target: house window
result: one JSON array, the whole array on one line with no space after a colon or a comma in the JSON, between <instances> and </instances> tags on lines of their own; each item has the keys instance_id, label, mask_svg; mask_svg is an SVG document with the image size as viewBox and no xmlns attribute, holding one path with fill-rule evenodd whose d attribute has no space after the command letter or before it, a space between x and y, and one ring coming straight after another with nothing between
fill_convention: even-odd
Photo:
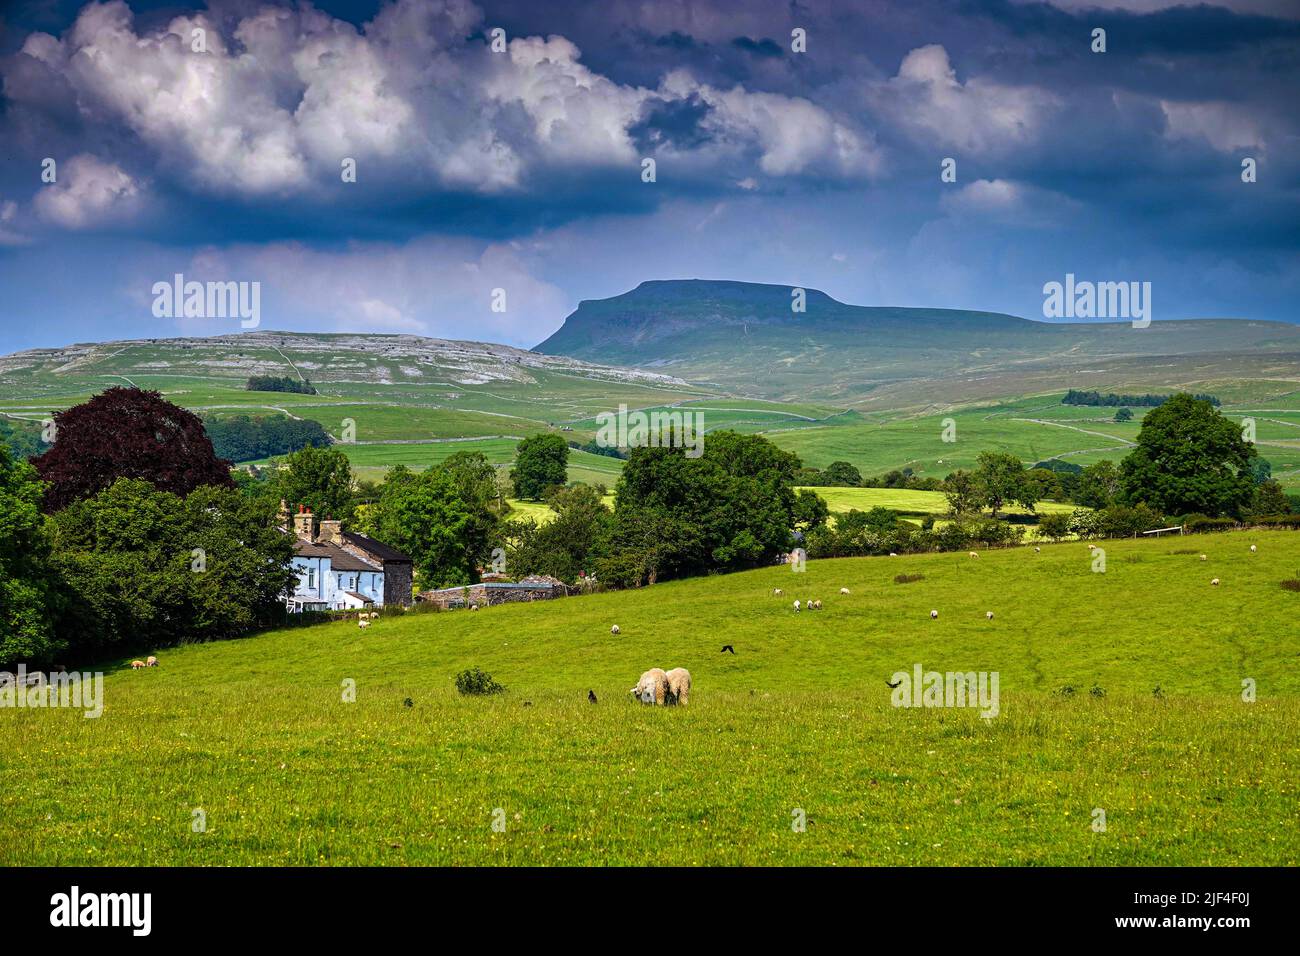
<instances>
[{"instance_id":1,"label":"house window","mask_svg":"<svg viewBox=\"0 0 1300 956\"><path fill-rule=\"evenodd\" d=\"M307 589L314 590L316 586L316 571L314 567L308 568L307 583Z\"/></svg>"}]
</instances>

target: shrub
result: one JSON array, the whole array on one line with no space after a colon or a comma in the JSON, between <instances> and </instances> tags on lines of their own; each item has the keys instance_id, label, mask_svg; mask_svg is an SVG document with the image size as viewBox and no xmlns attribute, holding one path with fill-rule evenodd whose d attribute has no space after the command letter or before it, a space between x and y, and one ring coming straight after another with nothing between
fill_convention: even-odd
<instances>
[{"instance_id":1,"label":"shrub","mask_svg":"<svg viewBox=\"0 0 1300 956\"><path fill-rule=\"evenodd\" d=\"M900 574L895 576L894 581L897 584L903 584L916 582L924 579L924 574Z\"/></svg>"},{"instance_id":2,"label":"shrub","mask_svg":"<svg viewBox=\"0 0 1300 956\"><path fill-rule=\"evenodd\" d=\"M1191 515L1184 519L1183 525L1185 533L1201 533L1230 530L1236 527L1238 523L1235 519L1224 517L1209 517L1202 515Z\"/></svg>"},{"instance_id":3,"label":"shrub","mask_svg":"<svg viewBox=\"0 0 1300 956\"><path fill-rule=\"evenodd\" d=\"M1280 582L1282 588L1291 591L1300 592L1300 572L1298 572L1298 576L1296 578L1286 579Z\"/></svg>"},{"instance_id":4,"label":"shrub","mask_svg":"<svg viewBox=\"0 0 1300 956\"><path fill-rule=\"evenodd\" d=\"M504 692L505 688L494 680L491 676L477 667L460 672L456 677L456 685L459 692L463 695L490 695Z\"/></svg>"},{"instance_id":5,"label":"shrub","mask_svg":"<svg viewBox=\"0 0 1300 956\"><path fill-rule=\"evenodd\" d=\"M1038 523L1038 535L1053 541L1059 541L1068 537L1071 532L1071 515L1064 513L1054 513L1041 516Z\"/></svg>"}]
</instances>

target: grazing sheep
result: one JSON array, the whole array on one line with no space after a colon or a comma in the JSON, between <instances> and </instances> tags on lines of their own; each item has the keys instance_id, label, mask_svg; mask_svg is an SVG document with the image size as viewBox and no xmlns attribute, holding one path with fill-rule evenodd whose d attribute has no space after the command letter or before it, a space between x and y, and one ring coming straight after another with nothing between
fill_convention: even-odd
<instances>
[{"instance_id":1,"label":"grazing sheep","mask_svg":"<svg viewBox=\"0 0 1300 956\"><path fill-rule=\"evenodd\" d=\"M994 612L990 611L986 611L986 619L991 620L994 618Z\"/></svg>"},{"instance_id":2,"label":"grazing sheep","mask_svg":"<svg viewBox=\"0 0 1300 956\"><path fill-rule=\"evenodd\" d=\"M972 551L968 553L970 558L978 558L979 556L977 552Z\"/></svg>"},{"instance_id":3,"label":"grazing sheep","mask_svg":"<svg viewBox=\"0 0 1300 956\"><path fill-rule=\"evenodd\" d=\"M1200 554L1198 558L1202 561L1206 561L1208 556L1204 554Z\"/></svg>"},{"instance_id":4,"label":"grazing sheep","mask_svg":"<svg viewBox=\"0 0 1300 956\"><path fill-rule=\"evenodd\" d=\"M691 687L691 676L688 670L679 667L669 671L665 674L667 685L665 699L665 703L669 705L679 704L687 706Z\"/></svg>"},{"instance_id":5,"label":"grazing sheep","mask_svg":"<svg viewBox=\"0 0 1300 956\"><path fill-rule=\"evenodd\" d=\"M822 609L822 603L820 599L819 599L814 602L814 607L817 611Z\"/></svg>"},{"instance_id":6,"label":"grazing sheep","mask_svg":"<svg viewBox=\"0 0 1300 956\"><path fill-rule=\"evenodd\" d=\"M846 596L850 594L850 590L846 587L842 587L839 593Z\"/></svg>"},{"instance_id":7,"label":"grazing sheep","mask_svg":"<svg viewBox=\"0 0 1300 956\"><path fill-rule=\"evenodd\" d=\"M621 634L620 627L616 624L611 627L610 632L612 635L616 635Z\"/></svg>"},{"instance_id":8,"label":"grazing sheep","mask_svg":"<svg viewBox=\"0 0 1300 956\"><path fill-rule=\"evenodd\" d=\"M148 667L157 667L159 663L156 656L149 656L146 660L145 665Z\"/></svg>"},{"instance_id":9,"label":"grazing sheep","mask_svg":"<svg viewBox=\"0 0 1300 956\"><path fill-rule=\"evenodd\" d=\"M931 619L938 619L938 611L933 608L930 614Z\"/></svg>"},{"instance_id":10,"label":"grazing sheep","mask_svg":"<svg viewBox=\"0 0 1300 956\"><path fill-rule=\"evenodd\" d=\"M362 618L358 620L358 624L359 628L364 629L370 627L370 622L367 618Z\"/></svg>"},{"instance_id":11,"label":"grazing sheep","mask_svg":"<svg viewBox=\"0 0 1300 956\"><path fill-rule=\"evenodd\" d=\"M146 666L144 662L139 660L133 660L130 665L133 670L142 669Z\"/></svg>"},{"instance_id":12,"label":"grazing sheep","mask_svg":"<svg viewBox=\"0 0 1300 956\"><path fill-rule=\"evenodd\" d=\"M636 685L629 692L644 704L660 705L664 703L668 685L666 672L659 668L652 668L642 674Z\"/></svg>"},{"instance_id":13,"label":"grazing sheep","mask_svg":"<svg viewBox=\"0 0 1300 956\"><path fill-rule=\"evenodd\" d=\"M476 611L480 608L479 607L475 602L475 604L471 604L470 609L472 611Z\"/></svg>"},{"instance_id":14,"label":"grazing sheep","mask_svg":"<svg viewBox=\"0 0 1300 956\"><path fill-rule=\"evenodd\" d=\"M776 588L772 591L774 596L782 596L784 593L781 588Z\"/></svg>"},{"instance_id":15,"label":"grazing sheep","mask_svg":"<svg viewBox=\"0 0 1300 956\"><path fill-rule=\"evenodd\" d=\"M1220 580L1218 578L1214 578L1210 582L1212 586L1216 586L1216 587L1220 584Z\"/></svg>"},{"instance_id":16,"label":"grazing sheep","mask_svg":"<svg viewBox=\"0 0 1300 956\"><path fill-rule=\"evenodd\" d=\"M894 552L890 552L888 557L897 557L898 555Z\"/></svg>"},{"instance_id":17,"label":"grazing sheep","mask_svg":"<svg viewBox=\"0 0 1300 956\"><path fill-rule=\"evenodd\" d=\"M1039 553L1041 552L1041 548L1036 546L1034 549L1035 553Z\"/></svg>"},{"instance_id":18,"label":"grazing sheep","mask_svg":"<svg viewBox=\"0 0 1300 956\"><path fill-rule=\"evenodd\" d=\"M793 608L795 612L799 612L801 609L801 605L799 600L795 600L793 603Z\"/></svg>"},{"instance_id":19,"label":"grazing sheep","mask_svg":"<svg viewBox=\"0 0 1300 956\"><path fill-rule=\"evenodd\" d=\"M1258 550L1257 549L1256 545L1252 544L1249 548L1250 552L1254 553Z\"/></svg>"}]
</instances>

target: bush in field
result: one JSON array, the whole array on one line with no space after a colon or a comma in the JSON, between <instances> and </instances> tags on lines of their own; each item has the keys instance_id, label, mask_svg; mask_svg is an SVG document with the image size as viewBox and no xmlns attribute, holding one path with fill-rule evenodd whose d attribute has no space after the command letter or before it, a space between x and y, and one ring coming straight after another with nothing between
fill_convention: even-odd
<instances>
[{"instance_id":1,"label":"bush in field","mask_svg":"<svg viewBox=\"0 0 1300 956\"><path fill-rule=\"evenodd\" d=\"M1055 513L1042 515L1039 520L1037 530L1039 536L1054 541L1059 541L1067 538L1071 534L1070 515L1065 513Z\"/></svg>"},{"instance_id":2,"label":"bush in field","mask_svg":"<svg viewBox=\"0 0 1300 956\"><path fill-rule=\"evenodd\" d=\"M505 688L497 682L488 674L476 666L461 672L455 678L457 690L463 695L490 695L504 692Z\"/></svg>"}]
</instances>

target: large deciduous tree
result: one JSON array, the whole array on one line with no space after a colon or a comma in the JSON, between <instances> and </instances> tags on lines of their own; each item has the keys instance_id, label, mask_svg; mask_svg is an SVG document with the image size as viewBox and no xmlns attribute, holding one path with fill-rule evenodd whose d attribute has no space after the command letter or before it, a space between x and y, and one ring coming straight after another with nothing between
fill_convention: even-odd
<instances>
[{"instance_id":1,"label":"large deciduous tree","mask_svg":"<svg viewBox=\"0 0 1300 956\"><path fill-rule=\"evenodd\" d=\"M44 500L46 509L54 512L95 494L122 478L146 480L158 489L183 496L204 485L233 488L229 462L218 458L198 416L163 399L157 391L113 387L80 405L55 414L55 442L52 448L32 460L47 487Z\"/></svg>"},{"instance_id":2,"label":"large deciduous tree","mask_svg":"<svg viewBox=\"0 0 1300 956\"><path fill-rule=\"evenodd\" d=\"M272 502L223 488L201 487L183 499L141 480L120 479L109 488L59 511L51 520L56 566L73 597L58 627L71 639L73 653L85 654L120 648L140 649L235 636L278 620L283 611L283 597L292 582L293 538L277 529Z\"/></svg>"},{"instance_id":3,"label":"large deciduous tree","mask_svg":"<svg viewBox=\"0 0 1300 956\"><path fill-rule=\"evenodd\" d=\"M800 463L795 455L781 450L761 436L722 431L709 434L702 457L689 459L681 448L647 447L634 449L619 479L609 559L605 564L605 579L613 583L638 583L666 577L763 565L791 546L791 533L798 523L819 520L798 504L792 485Z\"/></svg>"},{"instance_id":4,"label":"large deciduous tree","mask_svg":"<svg viewBox=\"0 0 1300 956\"><path fill-rule=\"evenodd\" d=\"M353 478L348 457L339 449L308 446L287 456L287 467L279 472L271 483L270 490L273 498L284 500L293 511L303 504L321 518L331 518L350 524L355 518Z\"/></svg>"},{"instance_id":5,"label":"large deciduous tree","mask_svg":"<svg viewBox=\"0 0 1300 956\"><path fill-rule=\"evenodd\" d=\"M1240 425L1224 417L1211 403L1182 392L1148 413L1143 420L1135 449L1120 462L1121 482L1125 498L1132 503L1143 502L1167 515L1240 516L1252 501L1256 484L1251 467L1257 455L1256 448L1242 437Z\"/></svg>"},{"instance_id":6,"label":"large deciduous tree","mask_svg":"<svg viewBox=\"0 0 1300 956\"><path fill-rule=\"evenodd\" d=\"M21 661L47 663L67 645L54 634L53 619L58 593L57 580L52 570L49 545L43 531L43 519L39 509L43 492L34 468L25 462L13 460L6 445L0 444L0 665Z\"/></svg>"},{"instance_id":7,"label":"large deciduous tree","mask_svg":"<svg viewBox=\"0 0 1300 956\"><path fill-rule=\"evenodd\" d=\"M523 439L517 446L515 466L511 472L516 497L531 500L541 500L550 489L558 485L565 485L567 478L568 445L562 436L552 433L543 433Z\"/></svg>"}]
</instances>

